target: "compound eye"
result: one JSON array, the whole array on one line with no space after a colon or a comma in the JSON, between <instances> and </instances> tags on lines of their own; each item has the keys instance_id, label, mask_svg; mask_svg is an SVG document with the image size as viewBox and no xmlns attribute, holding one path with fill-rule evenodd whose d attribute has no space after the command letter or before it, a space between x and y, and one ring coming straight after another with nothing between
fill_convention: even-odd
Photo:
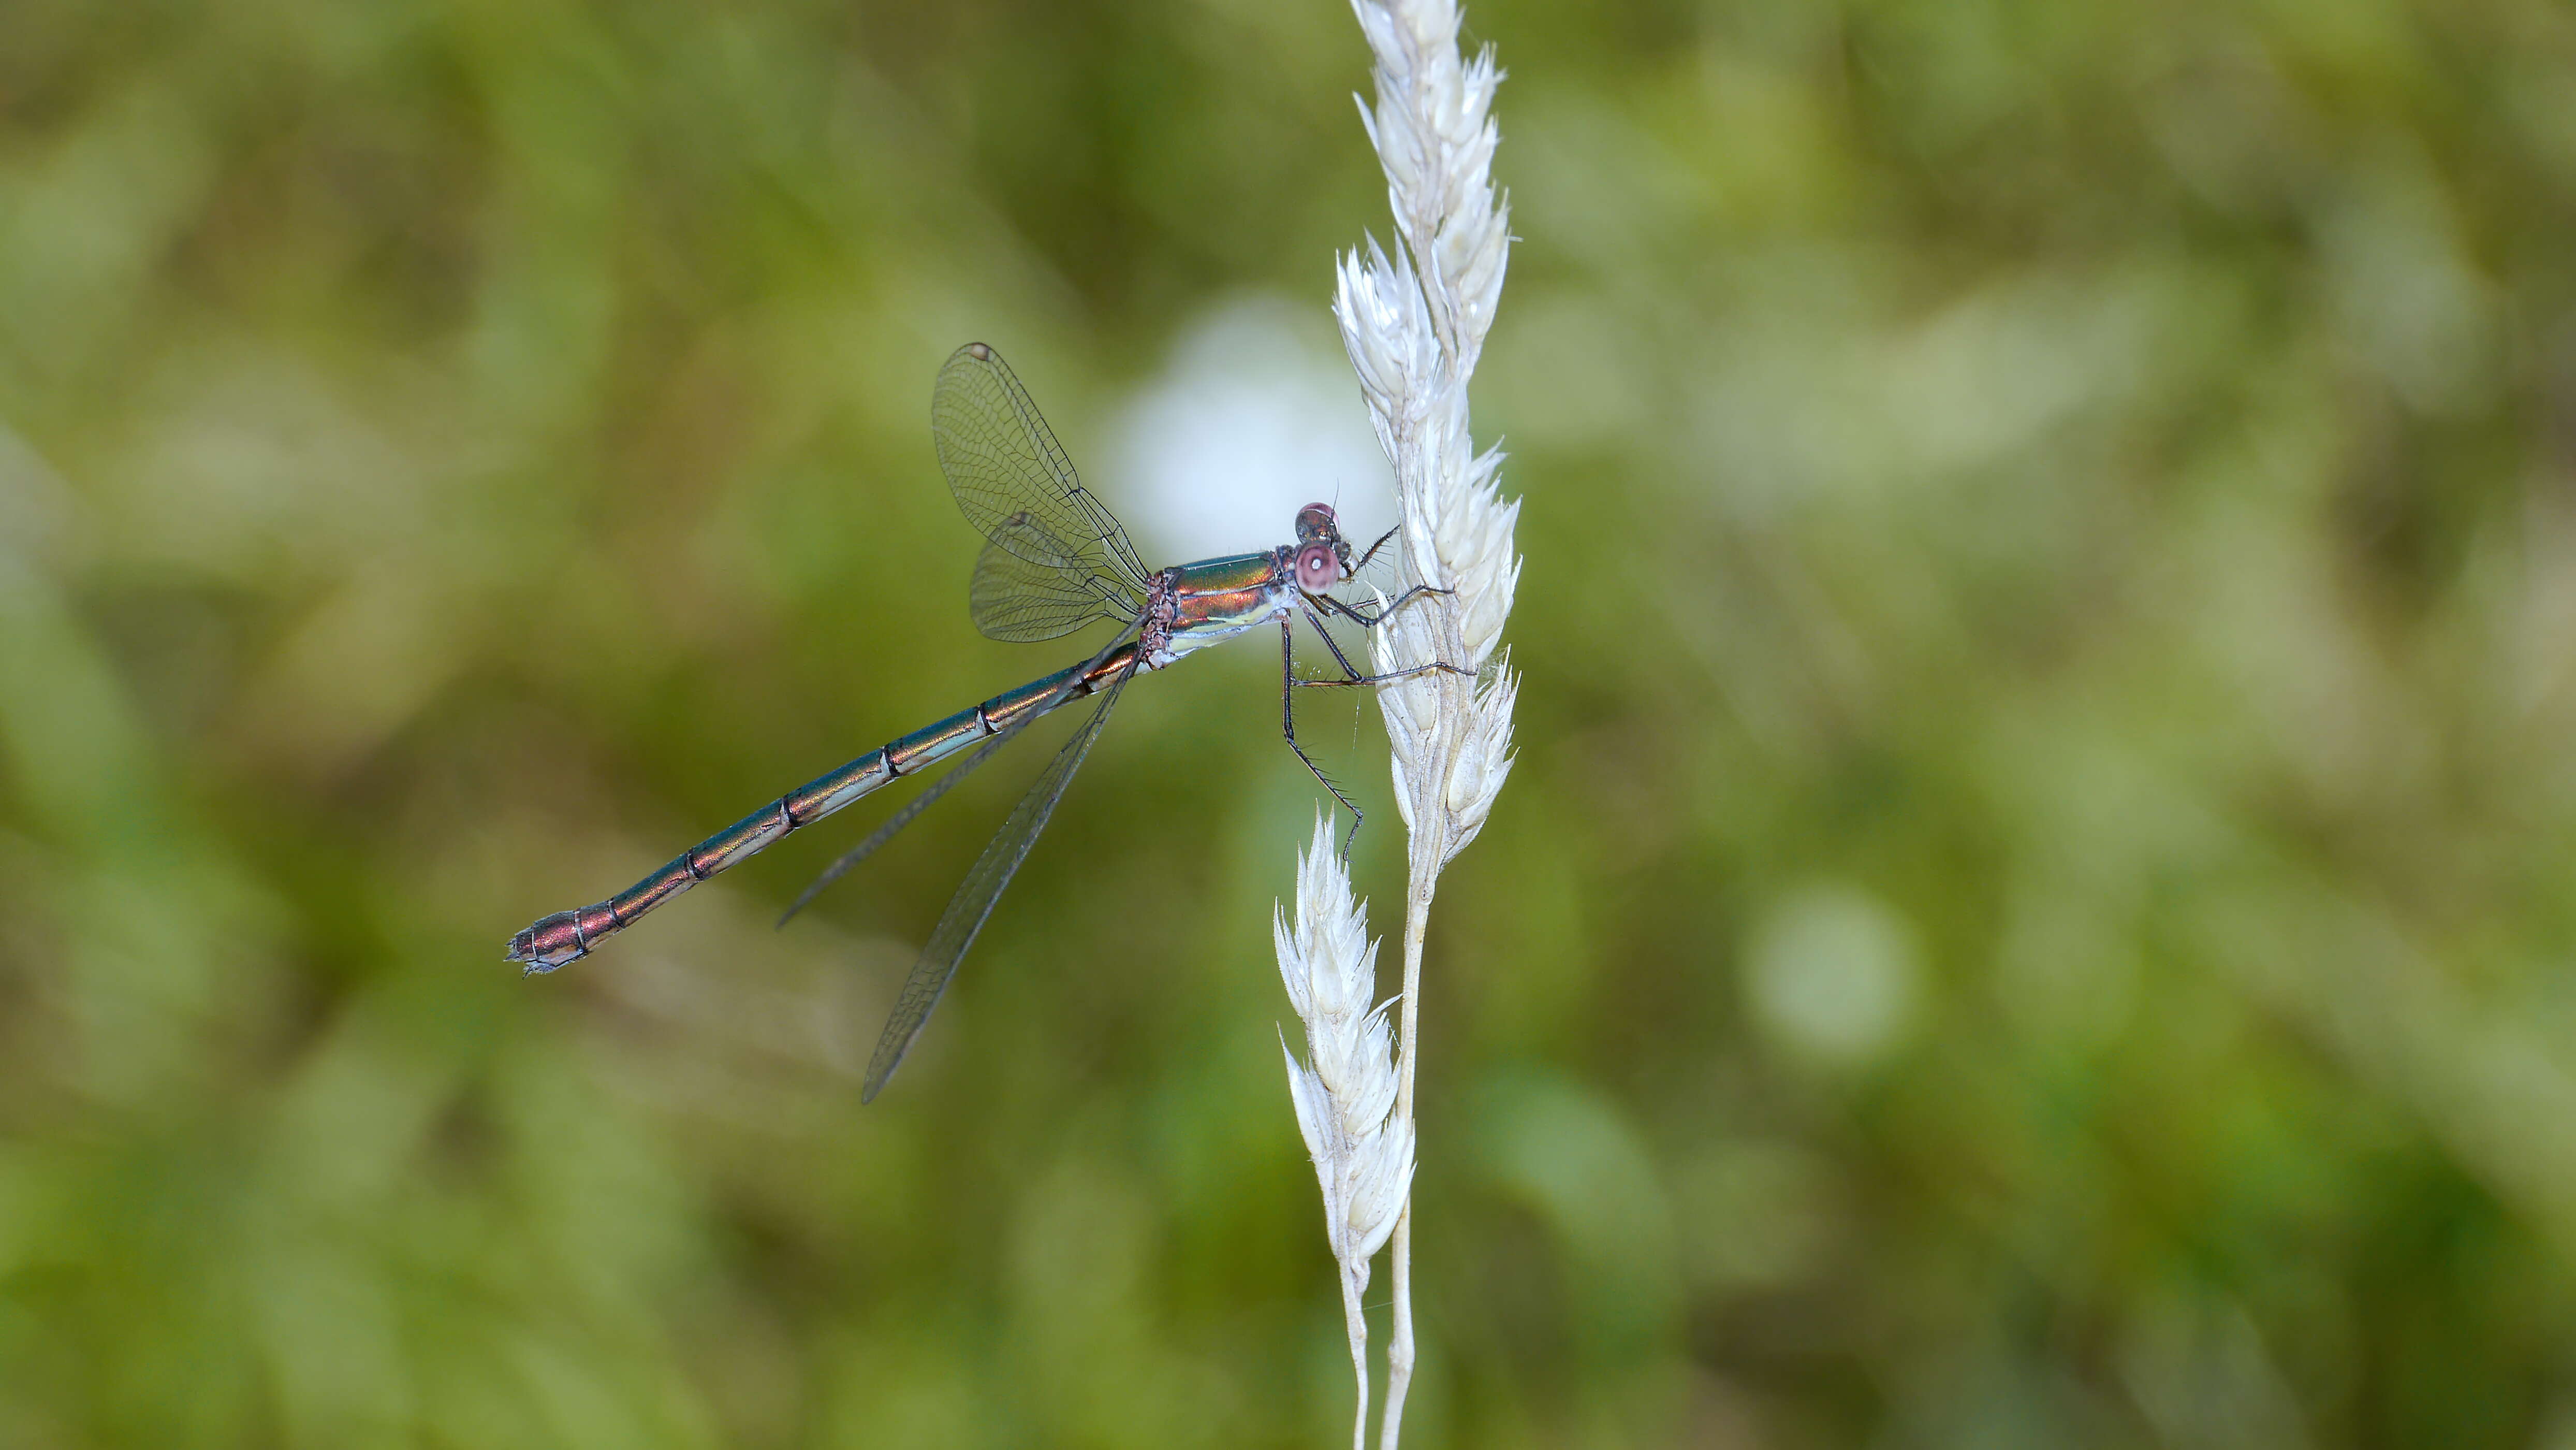
<instances>
[{"instance_id":1,"label":"compound eye","mask_svg":"<svg viewBox=\"0 0 2576 1450\"><path fill-rule=\"evenodd\" d=\"M1301 549L1294 560L1298 585L1309 591L1322 591L1338 580L1339 562L1332 548L1327 544L1315 543Z\"/></svg>"}]
</instances>

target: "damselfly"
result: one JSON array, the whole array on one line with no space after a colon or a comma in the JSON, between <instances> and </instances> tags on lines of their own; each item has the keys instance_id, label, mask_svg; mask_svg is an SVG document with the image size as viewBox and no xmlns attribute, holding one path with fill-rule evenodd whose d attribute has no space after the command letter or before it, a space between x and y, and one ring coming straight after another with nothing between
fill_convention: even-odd
<instances>
[{"instance_id":1,"label":"damselfly","mask_svg":"<svg viewBox=\"0 0 2576 1450\"><path fill-rule=\"evenodd\" d=\"M1381 685L1458 667L1442 661L1375 676L1356 671L1323 626L1328 612L1370 627L1433 588L1418 585L1371 613L1326 592L1356 576L1393 531L1355 561L1330 506L1312 503L1294 517L1295 543L1148 572L1118 521L1087 489L1020 383L990 346L976 342L951 355L933 391L933 433L941 468L965 517L986 537L969 590L973 621L990 638L1029 642L1056 639L1098 622L1115 623L1119 632L1093 656L886 744L810 782L702 841L617 896L542 918L510 941L507 957L538 973L570 963L693 885L889 783L974 746L974 752L835 862L789 907L783 921L875 850L1037 718L1072 700L1098 694L1100 703L1019 801L951 898L899 995L866 1073L861 1100L876 1096L922 1029L956 968L1057 805L1130 677L1171 665L1192 652L1276 621L1283 645L1283 732L1292 751L1360 824L1360 812L1294 738L1295 687ZM1291 626L1301 613L1323 638L1343 677L1308 680L1295 675Z\"/></svg>"}]
</instances>

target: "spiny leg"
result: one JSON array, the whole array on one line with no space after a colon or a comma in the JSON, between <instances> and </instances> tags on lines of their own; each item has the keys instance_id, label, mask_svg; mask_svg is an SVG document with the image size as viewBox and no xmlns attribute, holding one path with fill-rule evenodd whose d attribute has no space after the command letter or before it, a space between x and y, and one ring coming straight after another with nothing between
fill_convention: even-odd
<instances>
[{"instance_id":1,"label":"spiny leg","mask_svg":"<svg viewBox=\"0 0 2576 1450\"><path fill-rule=\"evenodd\" d=\"M1351 568L1351 573L1356 574L1365 569L1374 558L1378 551L1399 532L1401 524L1390 528L1378 538Z\"/></svg>"},{"instance_id":2,"label":"spiny leg","mask_svg":"<svg viewBox=\"0 0 2576 1450\"><path fill-rule=\"evenodd\" d=\"M1395 683L1415 678L1435 670L1443 670L1473 678L1473 671L1438 661L1398 671L1375 675L1361 675L1350 663L1310 605L1304 613L1345 673L1346 678L1337 680L1291 680L1295 685L1315 687L1341 687ZM1282 620L1283 631L1289 627L1289 621Z\"/></svg>"},{"instance_id":3,"label":"spiny leg","mask_svg":"<svg viewBox=\"0 0 2576 1450\"><path fill-rule=\"evenodd\" d=\"M1435 671L1442 671L1473 678L1474 672L1443 662L1435 662L1387 673L1343 679L1294 680L1294 685L1301 687L1335 687L1374 686L1405 682Z\"/></svg>"},{"instance_id":4,"label":"spiny leg","mask_svg":"<svg viewBox=\"0 0 2576 1450\"><path fill-rule=\"evenodd\" d=\"M1413 587L1389 602L1384 609L1373 615L1357 607L1327 595L1305 594L1309 603L1348 617L1366 628L1374 628L1401 607L1419 597L1452 594L1454 590L1421 585Z\"/></svg>"},{"instance_id":5,"label":"spiny leg","mask_svg":"<svg viewBox=\"0 0 2576 1450\"><path fill-rule=\"evenodd\" d=\"M1295 737L1293 711L1294 687L1308 682L1298 680L1294 675L1292 621L1282 618L1281 623L1283 647L1283 734L1291 750L1338 802L1353 815L1353 822L1342 843L1340 855L1345 862L1363 818L1361 810L1306 753Z\"/></svg>"}]
</instances>

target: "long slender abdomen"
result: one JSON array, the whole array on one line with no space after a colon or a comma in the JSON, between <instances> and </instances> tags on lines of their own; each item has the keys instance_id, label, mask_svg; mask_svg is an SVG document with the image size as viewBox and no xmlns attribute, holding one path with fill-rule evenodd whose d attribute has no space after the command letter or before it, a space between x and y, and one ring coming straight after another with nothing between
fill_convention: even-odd
<instances>
[{"instance_id":1,"label":"long slender abdomen","mask_svg":"<svg viewBox=\"0 0 2576 1450\"><path fill-rule=\"evenodd\" d=\"M506 956L535 972L549 971L583 957L605 939L704 879L741 862L793 830L833 813L901 776L911 774L988 737L1031 708L1047 709L1087 694L1128 666L1133 646L1114 651L1086 675L1082 665L1057 672L895 740L791 792L696 845L619 894L591 905L546 916L512 938Z\"/></svg>"}]
</instances>

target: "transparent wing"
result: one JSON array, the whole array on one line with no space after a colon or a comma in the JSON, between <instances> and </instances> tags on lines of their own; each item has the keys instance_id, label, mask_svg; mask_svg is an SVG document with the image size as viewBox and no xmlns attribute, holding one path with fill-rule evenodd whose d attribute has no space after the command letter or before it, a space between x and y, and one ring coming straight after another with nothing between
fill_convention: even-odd
<instances>
[{"instance_id":1,"label":"transparent wing","mask_svg":"<svg viewBox=\"0 0 2576 1450\"><path fill-rule=\"evenodd\" d=\"M970 591L972 617L979 630L992 639L1019 642L1052 640L1103 620L1125 622L1136 612L1110 583L1094 574L1032 562L1029 554L1050 544L1027 520L1016 516L1002 523L977 560Z\"/></svg>"},{"instance_id":2,"label":"transparent wing","mask_svg":"<svg viewBox=\"0 0 2576 1450\"><path fill-rule=\"evenodd\" d=\"M954 894L902 989L872 1058L862 1090L862 1102L871 1101L884 1086L925 1024L962 958L1048 820L1133 673L1132 668L1111 684L1094 714L1064 746L1016 806Z\"/></svg>"},{"instance_id":3,"label":"transparent wing","mask_svg":"<svg viewBox=\"0 0 2576 1450\"><path fill-rule=\"evenodd\" d=\"M933 435L942 470L962 511L982 535L1044 571L1102 581L1120 595L1123 615L1141 610L1149 576L1120 523L1081 483L1075 469L1026 392L997 353L983 343L970 343L953 354L938 376L933 402Z\"/></svg>"}]
</instances>

